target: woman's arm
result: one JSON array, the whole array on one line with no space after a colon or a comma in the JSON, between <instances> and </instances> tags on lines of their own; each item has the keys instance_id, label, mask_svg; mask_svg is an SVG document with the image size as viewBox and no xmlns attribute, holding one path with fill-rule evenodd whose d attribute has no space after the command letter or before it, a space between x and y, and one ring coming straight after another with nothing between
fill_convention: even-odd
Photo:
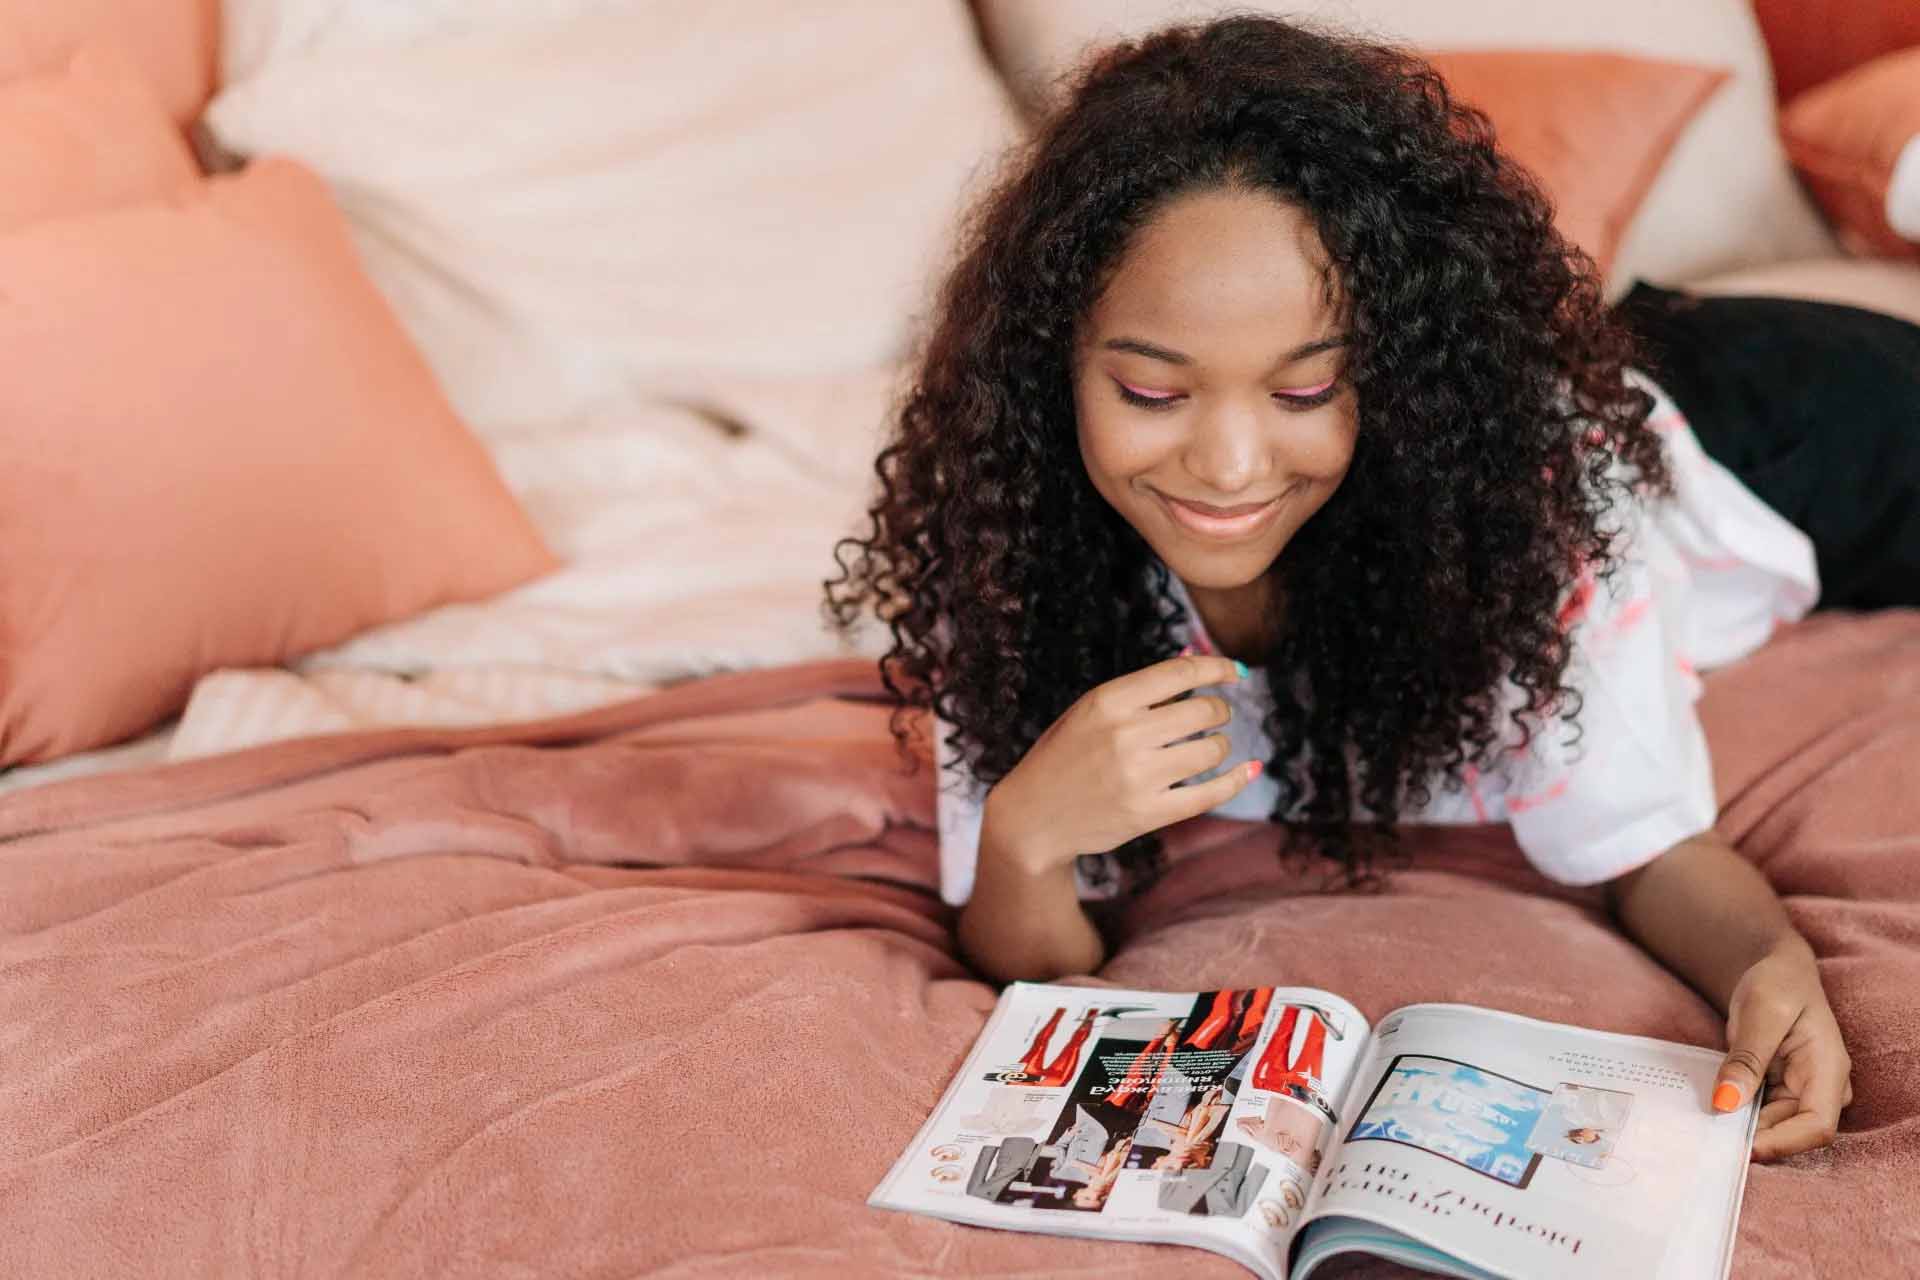
<instances>
[{"instance_id":1,"label":"woman's arm","mask_svg":"<svg viewBox=\"0 0 1920 1280\"><path fill-rule=\"evenodd\" d=\"M1659 857L1607 884L1610 905L1627 933L1697 989L1724 1015L1741 976L1755 963L1781 948L1812 952L1794 928L1777 896L1756 869L1711 831L1679 843Z\"/></svg>"},{"instance_id":2,"label":"woman's arm","mask_svg":"<svg viewBox=\"0 0 1920 1280\"><path fill-rule=\"evenodd\" d=\"M1753 1144L1756 1157L1767 1159L1828 1145L1836 1133L1840 1110L1851 1101L1850 1060L1824 992L1812 949L1794 928L1780 900L1757 870L1711 831L1681 842L1659 857L1607 884L1608 901L1624 930L1726 1014L1729 1051L1714 1098L1716 1109L1731 1110L1755 1096L1764 1079L1774 1082Z\"/></svg>"},{"instance_id":3,"label":"woman's arm","mask_svg":"<svg viewBox=\"0 0 1920 1280\"><path fill-rule=\"evenodd\" d=\"M1002 840L1002 825L995 821L993 795L989 793L981 833L979 856L972 895L961 911L957 933L962 952L979 972L997 982L1017 980L1048 981L1064 975L1092 973L1105 959L1105 946L1077 899L1072 860L1051 860L1036 851L1023 853Z\"/></svg>"}]
</instances>

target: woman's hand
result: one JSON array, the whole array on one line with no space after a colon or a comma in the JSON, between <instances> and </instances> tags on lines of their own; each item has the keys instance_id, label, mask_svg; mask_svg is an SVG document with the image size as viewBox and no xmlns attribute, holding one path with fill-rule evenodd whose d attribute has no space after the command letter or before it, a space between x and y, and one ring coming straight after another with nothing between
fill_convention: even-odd
<instances>
[{"instance_id":1,"label":"woman's hand","mask_svg":"<svg viewBox=\"0 0 1920 1280\"><path fill-rule=\"evenodd\" d=\"M1175 701L1180 695L1201 687L1238 681L1246 674L1242 664L1218 656L1182 655L1115 679L1086 693L1055 721L986 797L985 821L999 836L998 842L1027 874L1037 874L1081 854L1108 851L1134 838L1218 807L1259 775L1260 763L1251 761L1205 782L1175 786L1226 761L1230 748L1225 735L1194 736L1227 724L1232 710L1222 698L1205 696Z\"/></svg>"},{"instance_id":2,"label":"woman's hand","mask_svg":"<svg viewBox=\"0 0 1920 1280\"><path fill-rule=\"evenodd\" d=\"M1828 1145L1837 1129L1841 1109L1851 1101L1850 1061L1823 989L1812 949L1794 928L1780 900L1758 871L1711 830L1686 840L1607 886L1610 899L1626 931L1727 1014L1729 1051L1718 1076L1713 1103L1716 1110L1734 1110L1754 1099L1763 1078L1773 1086L1772 1096L1761 1109L1753 1150L1756 1159L1773 1159Z\"/></svg>"},{"instance_id":3,"label":"woman's hand","mask_svg":"<svg viewBox=\"0 0 1920 1280\"><path fill-rule=\"evenodd\" d=\"M1769 1086L1753 1145L1754 1159L1769 1160L1829 1145L1837 1132L1840 1111L1852 1101L1851 1062L1819 978L1812 951L1796 938L1749 967L1734 988L1728 1011L1728 1054L1721 1068L1713 1100L1715 1110L1733 1110L1754 1097L1763 1077Z\"/></svg>"}]
</instances>

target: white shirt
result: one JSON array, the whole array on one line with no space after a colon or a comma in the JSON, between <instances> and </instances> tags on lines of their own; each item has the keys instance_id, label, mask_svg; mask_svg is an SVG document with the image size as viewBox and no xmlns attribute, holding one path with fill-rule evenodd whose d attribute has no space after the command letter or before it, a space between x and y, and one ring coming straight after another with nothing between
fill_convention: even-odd
<instances>
[{"instance_id":1,"label":"white shirt","mask_svg":"<svg viewBox=\"0 0 1920 1280\"><path fill-rule=\"evenodd\" d=\"M1812 543L1705 452L1673 402L1644 375L1627 375L1656 398L1648 424L1664 438L1673 494L1628 505L1618 512L1626 535L1611 583L1582 579L1561 613L1574 649L1564 681L1582 696L1576 731L1562 721L1547 721L1525 751L1511 751L1486 772L1468 771L1464 788L1436 781L1430 804L1398 815L1404 823L1509 823L1528 860L1549 879L1578 886L1612 880L1712 826L1718 811L1707 747L1694 705L1701 692L1698 672L1737 660L1757 649L1780 623L1803 618L1819 596ZM934 721L940 772L938 802L942 897L957 906L972 893L984 791L945 745L946 725ZM1229 766L1273 754L1263 721L1272 703L1266 673L1256 669L1243 682L1208 690L1232 704ZM1279 781L1270 769L1212 814L1225 817L1267 820L1280 800ZM1183 586L1174 577L1173 592L1191 620L1182 641L1211 648ZM1083 899L1111 894L1077 876ZM1509 715L1522 696L1509 686Z\"/></svg>"}]
</instances>

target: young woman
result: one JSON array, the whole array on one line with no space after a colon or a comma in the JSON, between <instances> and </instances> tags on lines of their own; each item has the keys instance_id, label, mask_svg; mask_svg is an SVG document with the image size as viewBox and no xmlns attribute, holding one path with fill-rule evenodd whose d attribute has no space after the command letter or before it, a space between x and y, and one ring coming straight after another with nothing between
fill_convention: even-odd
<instances>
[{"instance_id":1,"label":"young woman","mask_svg":"<svg viewBox=\"0 0 1920 1280\"><path fill-rule=\"evenodd\" d=\"M1671 398L1630 363L1634 339L1604 308L1593 264L1556 234L1545 198L1497 150L1485 118L1459 105L1417 57L1270 19L1242 17L1164 32L1099 56L972 219L888 448L868 536L844 544L829 599L844 625L875 607L893 634L883 674L906 708L932 712L940 757L942 890L961 910L959 940L978 969L1000 980L1092 972L1104 949L1081 901L1127 891L1157 866L1156 830L1202 813L1278 820L1363 878L1394 822L1506 822L1542 873L1570 884L1604 883L1623 929L1727 1012L1731 1050L1714 1104L1732 1111L1773 1080L1755 1151L1773 1157L1828 1143L1849 1093L1849 1061L1809 948L1760 874L1720 840L1706 746L1693 708L1698 670L1743 656L1815 603L1815 544L1706 453ZM1658 338L1684 337L1685 315L1672 313Z\"/></svg>"}]
</instances>

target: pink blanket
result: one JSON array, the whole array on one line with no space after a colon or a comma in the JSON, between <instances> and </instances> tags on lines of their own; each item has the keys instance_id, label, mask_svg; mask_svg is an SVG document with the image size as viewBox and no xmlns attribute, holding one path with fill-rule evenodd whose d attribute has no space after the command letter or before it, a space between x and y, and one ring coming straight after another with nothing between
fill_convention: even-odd
<instances>
[{"instance_id":1,"label":"pink blanket","mask_svg":"<svg viewBox=\"0 0 1920 1280\"><path fill-rule=\"evenodd\" d=\"M170 768L44 787L0 802L0 1276L1162 1275L1240 1275L1210 1254L990 1232L866 1209L864 1198L922 1121L979 1029L994 994L953 959L950 914L934 900L930 775L903 776L866 666L836 663L719 678L535 728L382 732L287 743ZM1913 1275L1920 1158L1920 614L1822 619L1784 634L1755 660L1711 678L1705 708L1726 806L1722 824L1779 888L1816 949L1856 1064L1856 1097L1835 1147L1752 1173L1734 1273L1742 1277ZM1607 925L1593 894L1545 885L1495 828L1413 834L1411 862L1381 895L1320 895L1309 872L1275 864L1272 828L1205 821L1180 830L1171 874L1114 922L1122 943L1098 981L1175 989L1299 981L1344 992L1372 1017L1403 1001L1442 998L1717 1046L1721 1028L1710 1008ZM1400 1274L1364 1261L1342 1275Z\"/></svg>"}]
</instances>

